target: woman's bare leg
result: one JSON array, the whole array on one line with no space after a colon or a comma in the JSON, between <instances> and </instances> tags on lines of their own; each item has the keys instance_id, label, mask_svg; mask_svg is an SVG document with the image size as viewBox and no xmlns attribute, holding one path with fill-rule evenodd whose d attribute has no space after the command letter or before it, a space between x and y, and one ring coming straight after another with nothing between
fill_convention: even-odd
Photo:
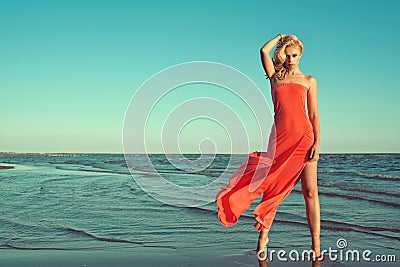
<instances>
[{"instance_id":1,"label":"woman's bare leg","mask_svg":"<svg viewBox=\"0 0 400 267\"><path fill-rule=\"evenodd\" d=\"M261 259L266 259L268 255L265 253L267 253L265 249L266 246L269 240L268 237L269 229L264 227L263 227L261 231L260 231L257 248L257 256L259 257L259 261ZM262 253L259 251L263 251Z\"/></svg>"},{"instance_id":2,"label":"woman's bare leg","mask_svg":"<svg viewBox=\"0 0 400 267\"><path fill-rule=\"evenodd\" d=\"M260 232L258 242L257 251L261 250L265 251L265 247L268 242L268 237L269 229L264 227L263 227L261 231Z\"/></svg>"},{"instance_id":3,"label":"woman's bare leg","mask_svg":"<svg viewBox=\"0 0 400 267\"><path fill-rule=\"evenodd\" d=\"M320 256L320 206L318 194L317 179L317 161L312 162L307 162L305 167L302 172L301 176L302 186L302 192L305 200L306 208L306 212L308 224L312 240L312 248L315 254L314 257L316 258Z\"/></svg>"}]
</instances>

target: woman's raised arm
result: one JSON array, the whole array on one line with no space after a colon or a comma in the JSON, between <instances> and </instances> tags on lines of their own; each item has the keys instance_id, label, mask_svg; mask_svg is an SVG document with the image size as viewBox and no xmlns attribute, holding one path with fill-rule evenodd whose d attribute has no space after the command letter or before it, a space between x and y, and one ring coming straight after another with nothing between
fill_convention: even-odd
<instances>
[{"instance_id":1,"label":"woman's raised arm","mask_svg":"<svg viewBox=\"0 0 400 267\"><path fill-rule=\"evenodd\" d=\"M275 70L273 62L270 56L270 52L273 48L284 36L285 35L279 34L274 38L270 40L266 43L264 45L260 50L262 64L268 78L271 78L275 72Z\"/></svg>"}]
</instances>

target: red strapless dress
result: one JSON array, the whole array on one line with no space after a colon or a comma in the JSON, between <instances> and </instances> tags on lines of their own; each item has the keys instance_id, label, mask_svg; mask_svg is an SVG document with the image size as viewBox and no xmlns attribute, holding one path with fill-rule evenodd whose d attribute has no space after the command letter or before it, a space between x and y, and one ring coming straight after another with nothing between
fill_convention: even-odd
<instances>
[{"instance_id":1,"label":"red strapless dress","mask_svg":"<svg viewBox=\"0 0 400 267\"><path fill-rule=\"evenodd\" d=\"M271 90L274 107L274 126L271 131L267 152L252 152L236 172L231 177L228 186L222 187L216 197L216 204L218 208L218 217L222 225L231 226L236 223L238 219L249 207L252 202L262 194L263 196L261 201L254 211L256 222L254 226L261 232L262 227L270 228L278 207L283 200L287 197L297 183L300 175L305 165L308 160L310 149L314 141L314 135L312 125L307 116L305 106L308 90L305 86L295 83L285 83L274 86Z\"/></svg>"}]
</instances>

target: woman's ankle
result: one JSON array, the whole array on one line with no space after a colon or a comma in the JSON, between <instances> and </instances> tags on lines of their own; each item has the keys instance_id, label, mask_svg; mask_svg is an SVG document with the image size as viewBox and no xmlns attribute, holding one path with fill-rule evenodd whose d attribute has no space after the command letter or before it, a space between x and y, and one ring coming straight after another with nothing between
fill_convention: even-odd
<instances>
[{"instance_id":1,"label":"woman's ankle","mask_svg":"<svg viewBox=\"0 0 400 267\"><path fill-rule=\"evenodd\" d=\"M319 255L320 251L320 236L318 235L312 235L312 243L311 247L314 252L319 253L316 255Z\"/></svg>"},{"instance_id":2,"label":"woman's ankle","mask_svg":"<svg viewBox=\"0 0 400 267\"><path fill-rule=\"evenodd\" d=\"M318 260L321 256L320 246L312 246L311 248L313 252L313 255L312 256L313 260Z\"/></svg>"},{"instance_id":3,"label":"woman's ankle","mask_svg":"<svg viewBox=\"0 0 400 267\"><path fill-rule=\"evenodd\" d=\"M269 241L268 232L269 234L269 229L267 228L263 228L260 232L258 240L258 247L257 249L258 251L261 250L265 251L265 248Z\"/></svg>"}]
</instances>

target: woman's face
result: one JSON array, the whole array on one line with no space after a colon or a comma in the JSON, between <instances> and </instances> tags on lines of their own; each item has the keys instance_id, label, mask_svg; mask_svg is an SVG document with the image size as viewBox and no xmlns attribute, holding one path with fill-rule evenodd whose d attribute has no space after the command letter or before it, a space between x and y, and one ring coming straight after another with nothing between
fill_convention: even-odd
<instances>
[{"instance_id":1,"label":"woman's face","mask_svg":"<svg viewBox=\"0 0 400 267\"><path fill-rule=\"evenodd\" d=\"M299 61L301 57L301 51L299 47L295 46L290 46L292 47L286 47L285 50L286 57L285 64L286 68L290 70L297 68Z\"/></svg>"}]
</instances>

